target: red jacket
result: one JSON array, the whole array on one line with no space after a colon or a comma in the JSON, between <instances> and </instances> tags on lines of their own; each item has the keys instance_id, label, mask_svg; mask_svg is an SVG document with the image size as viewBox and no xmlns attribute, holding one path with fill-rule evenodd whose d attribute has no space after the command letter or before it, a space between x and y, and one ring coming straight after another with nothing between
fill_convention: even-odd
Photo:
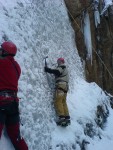
<instances>
[{"instance_id":1,"label":"red jacket","mask_svg":"<svg viewBox=\"0 0 113 150\"><path fill-rule=\"evenodd\" d=\"M14 57L10 56L5 57L4 59L0 59L0 90L11 90L18 91L18 82L21 72L20 66L19 65L14 59Z\"/></svg>"}]
</instances>

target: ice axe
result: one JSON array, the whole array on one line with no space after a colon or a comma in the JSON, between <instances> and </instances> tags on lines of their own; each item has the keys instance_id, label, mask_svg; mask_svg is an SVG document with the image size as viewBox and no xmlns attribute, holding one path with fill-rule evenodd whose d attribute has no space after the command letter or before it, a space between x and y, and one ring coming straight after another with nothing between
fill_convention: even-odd
<instances>
[{"instance_id":1,"label":"ice axe","mask_svg":"<svg viewBox=\"0 0 113 150\"><path fill-rule=\"evenodd\" d=\"M43 59L45 59L45 67L47 67L47 63L46 59L49 57L47 56Z\"/></svg>"}]
</instances>

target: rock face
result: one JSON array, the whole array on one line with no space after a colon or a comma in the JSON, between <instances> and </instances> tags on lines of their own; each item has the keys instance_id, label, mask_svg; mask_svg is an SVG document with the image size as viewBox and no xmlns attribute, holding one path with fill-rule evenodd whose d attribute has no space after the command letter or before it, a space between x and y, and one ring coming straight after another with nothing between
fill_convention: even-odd
<instances>
[{"instance_id":1,"label":"rock face","mask_svg":"<svg viewBox=\"0 0 113 150\"><path fill-rule=\"evenodd\" d=\"M103 3L104 1L105 0L100 0L98 4L98 8L97 7L95 8L94 2L97 4L97 0L92 0L94 1L89 0L65 0L65 2L68 12L72 25L73 28L75 32L75 40L79 54L81 58L84 65L85 69L86 80L89 82L95 82L104 90L112 94L113 94L113 82L112 84L113 78L113 5L108 6L106 11L103 11L104 7ZM87 46L86 46L83 34L84 14L86 14L86 11L89 15L90 21L91 34L92 48L92 60L88 57ZM100 18L100 24L99 22L96 27L95 22L94 12L98 9Z\"/></svg>"}]
</instances>

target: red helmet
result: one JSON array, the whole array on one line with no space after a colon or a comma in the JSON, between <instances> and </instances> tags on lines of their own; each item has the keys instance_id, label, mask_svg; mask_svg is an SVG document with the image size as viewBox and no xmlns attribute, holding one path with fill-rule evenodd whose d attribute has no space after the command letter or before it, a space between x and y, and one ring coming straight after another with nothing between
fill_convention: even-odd
<instances>
[{"instance_id":1,"label":"red helmet","mask_svg":"<svg viewBox=\"0 0 113 150\"><path fill-rule=\"evenodd\" d=\"M64 58L58 58L57 61L57 63L65 63L65 62Z\"/></svg>"},{"instance_id":2,"label":"red helmet","mask_svg":"<svg viewBox=\"0 0 113 150\"><path fill-rule=\"evenodd\" d=\"M4 42L3 42L1 46L3 50L9 54L16 55L17 49L16 45L12 42L6 41Z\"/></svg>"}]
</instances>

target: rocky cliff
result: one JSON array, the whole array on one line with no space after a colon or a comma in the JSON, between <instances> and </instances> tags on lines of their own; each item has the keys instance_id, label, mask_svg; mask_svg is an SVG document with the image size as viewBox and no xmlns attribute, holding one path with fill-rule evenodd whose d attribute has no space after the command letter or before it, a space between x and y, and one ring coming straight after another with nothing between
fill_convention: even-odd
<instances>
[{"instance_id":1,"label":"rocky cliff","mask_svg":"<svg viewBox=\"0 0 113 150\"><path fill-rule=\"evenodd\" d=\"M104 90L112 94L113 94L113 83L112 85L113 77L113 5L110 4L106 5L105 4L104 0L65 0L65 2L68 12L72 25L72 26L75 31L75 40L79 54L84 65L85 69L86 80L89 82L95 82ZM83 36L84 17L86 13L89 15L91 33L92 51L92 58L88 56L87 47L85 43L84 34ZM95 22L95 14L99 12L99 17Z\"/></svg>"}]
</instances>

